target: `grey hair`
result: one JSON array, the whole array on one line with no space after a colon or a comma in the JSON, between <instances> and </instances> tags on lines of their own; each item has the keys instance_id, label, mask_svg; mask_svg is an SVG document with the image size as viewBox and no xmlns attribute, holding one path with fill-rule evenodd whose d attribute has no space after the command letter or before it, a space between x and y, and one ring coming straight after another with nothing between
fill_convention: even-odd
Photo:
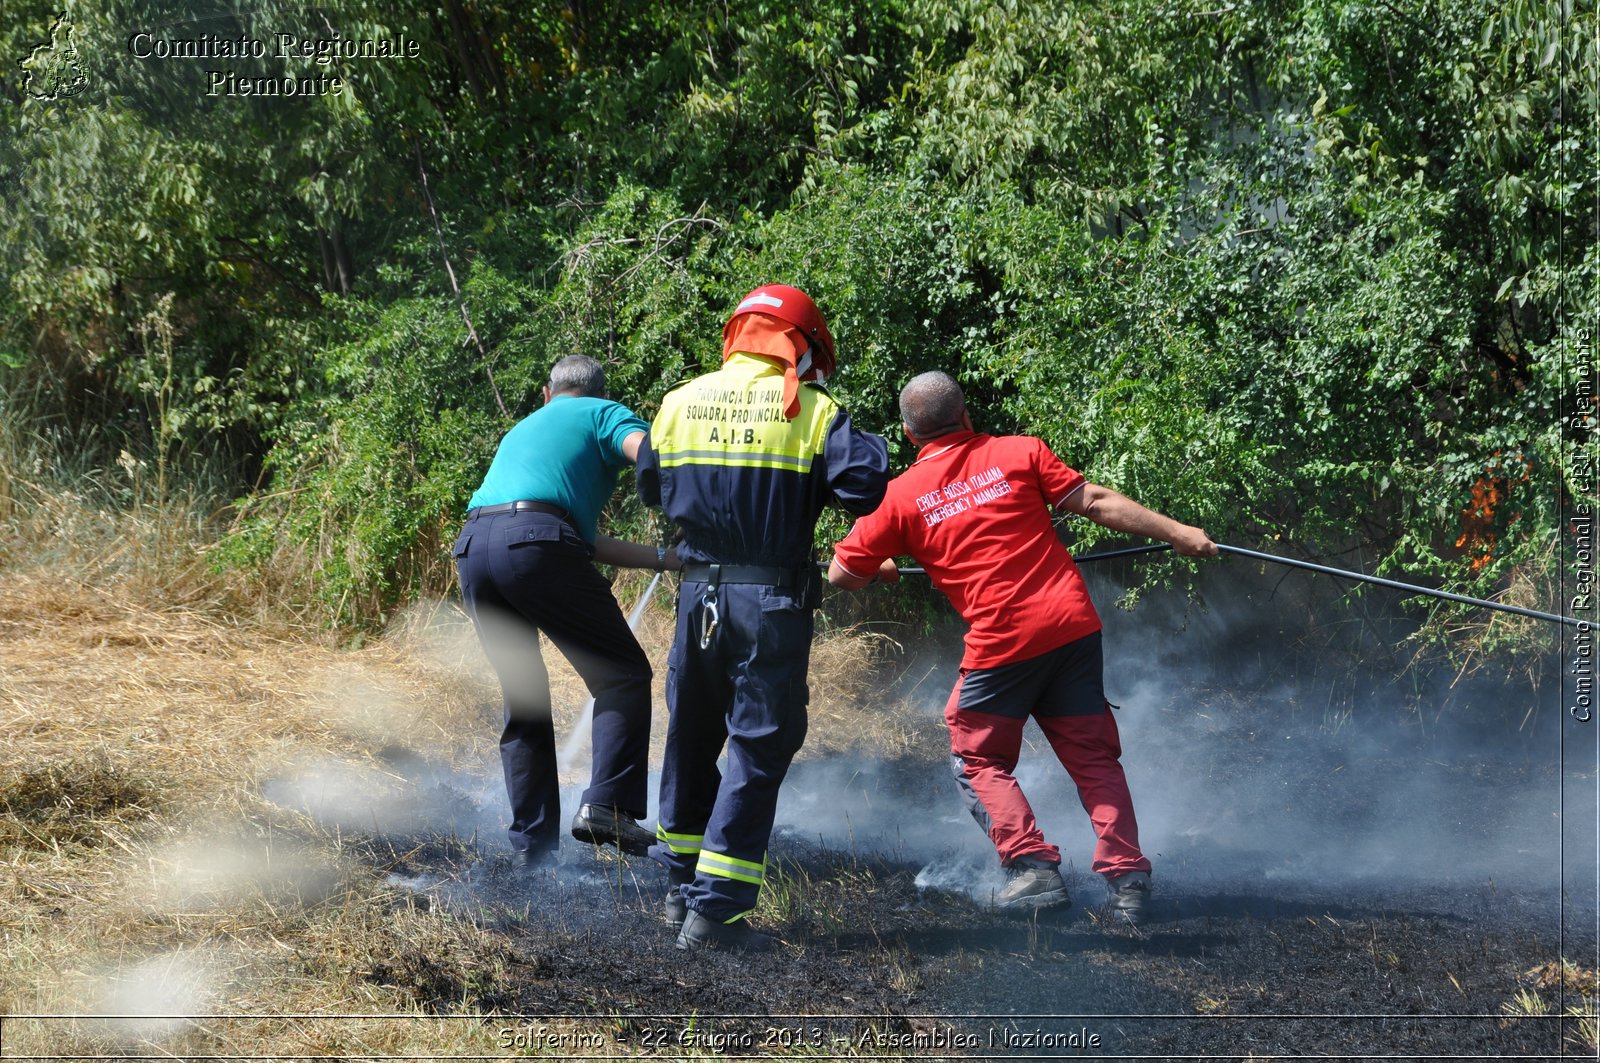
<instances>
[{"instance_id":1,"label":"grey hair","mask_svg":"<svg viewBox=\"0 0 1600 1063\"><path fill-rule=\"evenodd\" d=\"M954 379L939 370L916 375L900 392L899 407L903 423L912 436L921 441L928 441L963 428L962 419L965 409L963 392Z\"/></svg>"},{"instance_id":2,"label":"grey hair","mask_svg":"<svg viewBox=\"0 0 1600 1063\"><path fill-rule=\"evenodd\" d=\"M574 394L587 397L604 398L606 393L605 375L602 366L593 358L582 355L570 355L561 359L552 367L548 385L552 394Z\"/></svg>"}]
</instances>

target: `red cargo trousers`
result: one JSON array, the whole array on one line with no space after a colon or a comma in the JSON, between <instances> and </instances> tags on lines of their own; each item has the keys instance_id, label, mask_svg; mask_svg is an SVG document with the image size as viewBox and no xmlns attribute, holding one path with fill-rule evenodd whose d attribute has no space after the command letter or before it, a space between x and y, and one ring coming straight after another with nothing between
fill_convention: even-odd
<instances>
[{"instance_id":1,"label":"red cargo trousers","mask_svg":"<svg viewBox=\"0 0 1600 1063\"><path fill-rule=\"evenodd\" d=\"M1137 825L1131 797L1120 761L1121 747L1116 724L1103 692L1100 636L1098 632L1035 658L992 668L963 670L946 706L945 717L951 740L952 767L973 817L994 842L1003 866L1022 859L1059 864L1061 851L1046 840L1015 776L1026 719L1034 718L1076 786L1098 840L1091 867L1094 872L1113 878L1152 867L1139 848Z\"/></svg>"}]
</instances>

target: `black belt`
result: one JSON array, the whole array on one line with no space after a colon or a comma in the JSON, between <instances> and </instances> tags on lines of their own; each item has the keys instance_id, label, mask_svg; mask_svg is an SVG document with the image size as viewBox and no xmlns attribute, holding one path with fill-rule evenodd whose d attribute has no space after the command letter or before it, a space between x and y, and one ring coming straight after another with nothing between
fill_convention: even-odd
<instances>
[{"instance_id":1,"label":"black belt","mask_svg":"<svg viewBox=\"0 0 1600 1063\"><path fill-rule=\"evenodd\" d=\"M533 512L553 515L566 520L570 515L568 511L560 507L537 501L527 500L519 500L507 503L476 507L469 510L467 515L469 519L522 512Z\"/></svg>"},{"instance_id":2,"label":"black belt","mask_svg":"<svg viewBox=\"0 0 1600 1063\"><path fill-rule=\"evenodd\" d=\"M753 584L773 586L782 589L791 589L800 586L806 571L805 567L791 567L690 563L684 566L681 577L683 581L706 582L714 584Z\"/></svg>"}]
</instances>

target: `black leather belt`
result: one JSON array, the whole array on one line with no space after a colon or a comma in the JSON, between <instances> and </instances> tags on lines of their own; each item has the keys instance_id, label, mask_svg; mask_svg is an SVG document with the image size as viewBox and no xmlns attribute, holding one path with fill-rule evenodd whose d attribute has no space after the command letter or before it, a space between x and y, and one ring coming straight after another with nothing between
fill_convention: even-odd
<instances>
[{"instance_id":1,"label":"black leather belt","mask_svg":"<svg viewBox=\"0 0 1600 1063\"><path fill-rule=\"evenodd\" d=\"M706 582L714 584L752 584L765 585L786 589L792 589L800 585L805 568L789 568L769 566L688 563L682 570L682 580L693 582Z\"/></svg>"},{"instance_id":2,"label":"black leather belt","mask_svg":"<svg viewBox=\"0 0 1600 1063\"><path fill-rule=\"evenodd\" d=\"M469 510L467 515L469 519L521 512L534 512L552 515L565 519L569 517L569 512L563 508L542 502L529 500L519 500L507 503L476 507Z\"/></svg>"}]
</instances>

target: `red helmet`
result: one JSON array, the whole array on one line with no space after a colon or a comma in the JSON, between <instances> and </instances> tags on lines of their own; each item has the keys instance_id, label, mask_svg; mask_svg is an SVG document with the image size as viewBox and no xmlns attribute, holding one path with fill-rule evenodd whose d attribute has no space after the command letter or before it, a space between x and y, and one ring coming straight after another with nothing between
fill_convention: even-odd
<instances>
[{"instance_id":1,"label":"red helmet","mask_svg":"<svg viewBox=\"0 0 1600 1063\"><path fill-rule=\"evenodd\" d=\"M821 312L813 301L805 292L788 285L771 284L759 287L744 297L735 309L724 327L725 339L732 322L740 316L749 313L759 313L774 317L800 330L812 342L813 358L825 375L830 375L836 367L834 341Z\"/></svg>"}]
</instances>

